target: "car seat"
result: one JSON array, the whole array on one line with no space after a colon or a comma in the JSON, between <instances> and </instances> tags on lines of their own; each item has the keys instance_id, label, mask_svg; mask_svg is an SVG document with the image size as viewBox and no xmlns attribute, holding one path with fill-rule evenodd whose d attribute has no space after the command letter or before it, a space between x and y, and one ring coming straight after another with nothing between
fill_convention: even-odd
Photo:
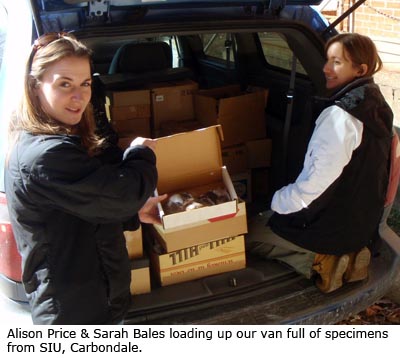
<instances>
[{"instance_id":1,"label":"car seat","mask_svg":"<svg viewBox=\"0 0 400 358\"><path fill-rule=\"evenodd\" d=\"M108 75L101 76L101 79L106 88L115 90L135 88L140 87L148 83L171 81L177 81L187 79L194 79L194 74L190 69L183 67L173 67L173 59L171 46L165 42L160 41L158 42L146 42L128 43L121 46L115 54L109 68Z\"/></svg>"}]
</instances>

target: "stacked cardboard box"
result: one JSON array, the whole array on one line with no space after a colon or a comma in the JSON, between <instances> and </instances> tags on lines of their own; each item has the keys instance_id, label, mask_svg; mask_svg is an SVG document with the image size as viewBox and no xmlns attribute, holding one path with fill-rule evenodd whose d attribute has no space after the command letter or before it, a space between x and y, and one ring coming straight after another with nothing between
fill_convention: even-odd
<instances>
[{"instance_id":1,"label":"stacked cardboard box","mask_svg":"<svg viewBox=\"0 0 400 358\"><path fill-rule=\"evenodd\" d=\"M129 258L134 259L143 257L143 237L142 228L140 225L139 229L132 231L124 231L126 246Z\"/></svg>"},{"instance_id":2,"label":"stacked cardboard box","mask_svg":"<svg viewBox=\"0 0 400 358\"><path fill-rule=\"evenodd\" d=\"M151 109L150 90L130 90L128 91L111 91L107 92L106 99L105 108L107 116L113 127L119 135L120 139L119 146L124 149L129 146L130 142L137 136L147 137L151 136L150 120L151 116Z\"/></svg>"},{"instance_id":3,"label":"stacked cardboard box","mask_svg":"<svg viewBox=\"0 0 400 358\"><path fill-rule=\"evenodd\" d=\"M189 279L194 275L198 277L245 267L245 258L244 239L242 235L247 232L247 224L245 203L240 201L235 191L228 171L222 164L221 147L220 142L223 138L220 124L198 130L173 135L156 139L157 143L156 150L159 179L156 194L183 192L194 190L201 192L210 188L223 186L229 194L229 199L221 203L192 210L166 214L165 204L159 204L159 210L162 224L153 226L153 235L156 239L158 249L153 249L151 256L153 265L162 285L179 282ZM200 250L200 244L205 255L201 256L202 265L210 258L210 265L204 266L200 269L191 267L190 272L197 272L192 275L175 273L174 268L168 269L168 260L179 255L175 252L195 252ZM209 243L220 240L227 242L234 242L235 260L227 260L223 251L213 250L206 251L207 247L215 247ZM210 269L203 270L205 266ZM234 240L229 238L238 237Z\"/></svg>"},{"instance_id":4,"label":"stacked cardboard box","mask_svg":"<svg viewBox=\"0 0 400 358\"><path fill-rule=\"evenodd\" d=\"M268 170L271 164L272 144L272 139L264 138L262 139L250 140L241 145L223 149L224 164L229 168L234 168L232 179L234 185L238 196L248 203L252 202L252 197L260 195L264 196L269 194L268 189Z\"/></svg>"},{"instance_id":5,"label":"stacked cardboard box","mask_svg":"<svg viewBox=\"0 0 400 358\"><path fill-rule=\"evenodd\" d=\"M120 137L119 146L123 149L129 146L130 142L137 136L152 138L189 130L197 129L202 127L201 123L195 119L193 96L198 89L198 84L191 80L183 80L173 82L169 81L158 83L149 83L145 85L145 89L135 90L114 91L109 90L106 95L106 99L105 108L107 116L113 127Z\"/></svg>"},{"instance_id":6,"label":"stacked cardboard box","mask_svg":"<svg viewBox=\"0 0 400 358\"><path fill-rule=\"evenodd\" d=\"M266 137L265 109L268 96L268 89L252 87L243 92L237 84L208 90L199 90L195 96L195 110L196 116L204 125L221 124L224 132L224 138L222 155L224 162L232 176L232 180L239 197L248 202L252 202L253 192L253 173L259 178L261 170L254 171L255 168L268 167L271 153L271 142ZM254 188L258 190L258 185Z\"/></svg>"},{"instance_id":7,"label":"stacked cardboard box","mask_svg":"<svg viewBox=\"0 0 400 358\"><path fill-rule=\"evenodd\" d=\"M131 261L131 278L130 291L132 295L147 293L151 291L150 274L150 268L149 259L144 255L143 244L143 235L142 228L140 225L139 229L132 231L124 231L125 240L127 249L128 255Z\"/></svg>"},{"instance_id":8,"label":"stacked cardboard box","mask_svg":"<svg viewBox=\"0 0 400 358\"><path fill-rule=\"evenodd\" d=\"M183 248L175 251L167 252L159 245L160 239L159 233L153 228L149 233L149 239L152 246L150 254L152 265L160 283L163 286L196 279L220 273L241 269L246 266L246 260L243 235L205 242L204 243ZM207 231L202 234L207 237Z\"/></svg>"},{"instance_id":9,"label":"stacked cardboard box","mask_svg":"<svg viewBox=\"0 0 400 358\"><path fill-rule=\"evenodd\" d=\"M263 88L253 87L245 91L241 90L239 85L234 85L206 90L199 90L194 97L194 101L196 117L205 126L221 124L224 134L224 140L222 144L224 148L244 143L250 140L265 138L266 134L265 109L266 103L268 96L268 90Z\"/></svg>"},{"instance_id":10,"label":"stacked cardboard box","mask_svg":"<svg viewBox=\"0 0 400 358\"><path fill-rule=\"evenodd\" d=\"M125 149L136 136L157 137L157 162L159 181L156 194L180 192L196 188L206 189L221 185L229 192L230 200L220 204L184 212L169 214L161 204L159 208L162 224L153 226L150 234L151 242L149 253L151 265L163 286L245 267L244 235L247 231L246 202L251 202L252 193L267 192L267 168L270 164L271 142L266 138L265 117L265 106L269 91L261 88L252 88L247 91L241 91L239 86L231 86L209 90L199 90L196 81L183 81L148 84L144 90L112 91L107 92L106 108L109 119L120 136L120 146ZM143 256L142 235L140 230L140 241L131 241L130 233L126 233L128 251L132 260L132 294L150 292L149 261Z\"/></svg>"},{"instance_id":11,"label":"stacked cardboard box","mask_svg":"<svg viewBox=\"0 0 400 358\"><path fill-rule=\"evenodd\" d=\"M265 109L268 93L267 89L254 87L243 92L238 85L228 86L206 90L199 90L197 82L190 80L146 84L146 89L140 90L112 91L107 92L106 103L106 112L114 128L120 137L119 146L124 150L136 136L150 137L155 138L193 130L214 125L221 125L224 132L224 140L222 144L222 153L223 163L228 168L234 186L240 198L249 203L254 195L267 192L267 181L262 182L268 175L268 168L270 164L271 142L266 136Z\"/></svg>"},{"instance_id":12,"label":"stacked cardboard box","mask_svg":"<svg viewBox=\"0 0 400 358\"><path fill-rule=\"evenodd\" d=\"M150 269L150 260L146 257L131 260L131 276L130 291L131 295L136 295L143 294L151 292Z\"/></svg>"},{"instance_id":13,"label":"stacked cardboard box","mask_svg":"<svg viewBox=\"0 0 400 358\"><path fill-rule=\"evenodd\" d=\"M248 157L247 149L245 144L233 145L235 146L227 147L222 149L222 153L223 163L228 169L231 174L232 181L235 188L236 192L241 199L250 204L252 198L251 185L251 173L248 169L247 161Z\"/></svg>"},{"instance_id":14,"label":"stacked cardboard box","mask_svg":"<svg viewBox=\"0 0 400 358\"><path fill-rule=\"evenodd\" d=\"M177 124L181 122L183 127L187 121L193 126L193 122L195 119L193 97L194 93L198 91L198 84L191 80L180 80L182 81L156 83L147 85L151 92L152 131L154 137L158 137L163 135L162 130L165 132L173 133L174 131L173 127L178 127Z\"/></svg>"}]
</instances>

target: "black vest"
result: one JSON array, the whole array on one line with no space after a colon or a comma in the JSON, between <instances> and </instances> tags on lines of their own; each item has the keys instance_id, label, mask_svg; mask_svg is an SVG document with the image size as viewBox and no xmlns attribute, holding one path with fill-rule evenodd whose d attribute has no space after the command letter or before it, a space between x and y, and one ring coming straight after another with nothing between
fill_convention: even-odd
<instances>
[{"instance_id":1,"label":"black vest","mask_svg":"<svg viewBox=\"0 0 400 358\"><path fill-rule=\"evenodd\" d=\"M393 113L372 78L356 80L328 100L332 104L337 105L355 117L363 123L363 132L361 144L353 153L350 162L345 166L341 175L316 199L308 207L297 212L285 215L276 213L271 217L269 224L272 230L280 236L299 246L318 253L340 255L346 253L357 251L365 246L371 247L378 237L378 229L383 210L389 175L389 165L392 131Z\"/></svg>"}]
</instances>

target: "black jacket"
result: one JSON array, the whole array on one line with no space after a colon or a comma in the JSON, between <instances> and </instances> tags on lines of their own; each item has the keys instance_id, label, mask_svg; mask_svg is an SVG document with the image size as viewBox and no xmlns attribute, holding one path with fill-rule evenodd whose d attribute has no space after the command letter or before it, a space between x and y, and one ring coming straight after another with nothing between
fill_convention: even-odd
<instances>
[{"instance_id":1,"label":"black jacket","mask_svg":"<svg viewBox=\"0 0 400 358\"><path fill-rule=\"evenodd\" d=\"M318 253L339 255L356 251L365 246L372 246L378 237L378 227L383 211L385 197L388 183L393 114L377 86L371 78L355 81L337 93L329 102L342 108L363 123L363 132L360 146L353 152L350 162L345 166L341 175L316 199L306 208L294 213L284 215L276 213L271 217L269 224L272 230L282 237L299 246Z\"/></svg>"},{"instance_id":2,"label":"black jacket","mask_svg":"<svg viewBox=\"0 0 400 358\"><path fill-rule=\"evenodd\" d=\"M130 265L126 249L122 222L133 222L138 226L137 212L153 192L157 183L156 159L153 151L143 145L126 149L122 161L116 164L104 164L97 158L89 156L77 136L54 135L36 136L22 132L12 151L5 172L6 193L11 222L18 247L22 257L23 275L22 280L31 305L33 322L37 324L111 324L122 320L130 304Z\"/></svg>"}]
</instances>

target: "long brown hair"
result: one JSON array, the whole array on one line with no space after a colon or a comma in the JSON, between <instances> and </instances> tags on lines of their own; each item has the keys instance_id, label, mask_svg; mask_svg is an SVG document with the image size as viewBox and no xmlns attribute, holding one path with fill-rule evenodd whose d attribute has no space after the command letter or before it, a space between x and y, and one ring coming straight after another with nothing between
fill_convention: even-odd
<instances>
[{"instance_id":1,"label":"long brown hair","mask_svg":"<svg viewBox=\"0 0 400 358\"><path fill-rule=\"evenodd\" d=\"M374 42L367 36L355 33L342 33L330 38L325 45L326 52L332 44L338 42L342 44L343 48L355 67L359 67L363 64L367 64L367 70L363 77L372 77L376 73L382 69L383 65L381 58L380 58Z\"/></svg>"},{"instance_id":2,"label":"long brown hair","mask_svg":"<svg viewBox=\"0 0 400 358\"><path fill-rule=\"evenodd\" d=\"M35 94L35 88L42 78L48 67L56 62L68 57L75 57L87 59L91 64L91 51L82 43L76 39L73 35L66 33L50 33L42 36L37 39L32 47L31 53L26 65L24 84L24 90L20 106L11 119L9 129L11 136L11 142L14 142L13 137L17 135L19 131L24 130L36 135L43 134L75 134L80 136L82 143L87 149L89 154L94 154L102 144L103 140L98 137L95 133L96 128L91 104L89 103L82 115L81 121L76 125L72 127L64 124L56 120L43 110L38 98Z\"/></svg>"}]
</instances>

